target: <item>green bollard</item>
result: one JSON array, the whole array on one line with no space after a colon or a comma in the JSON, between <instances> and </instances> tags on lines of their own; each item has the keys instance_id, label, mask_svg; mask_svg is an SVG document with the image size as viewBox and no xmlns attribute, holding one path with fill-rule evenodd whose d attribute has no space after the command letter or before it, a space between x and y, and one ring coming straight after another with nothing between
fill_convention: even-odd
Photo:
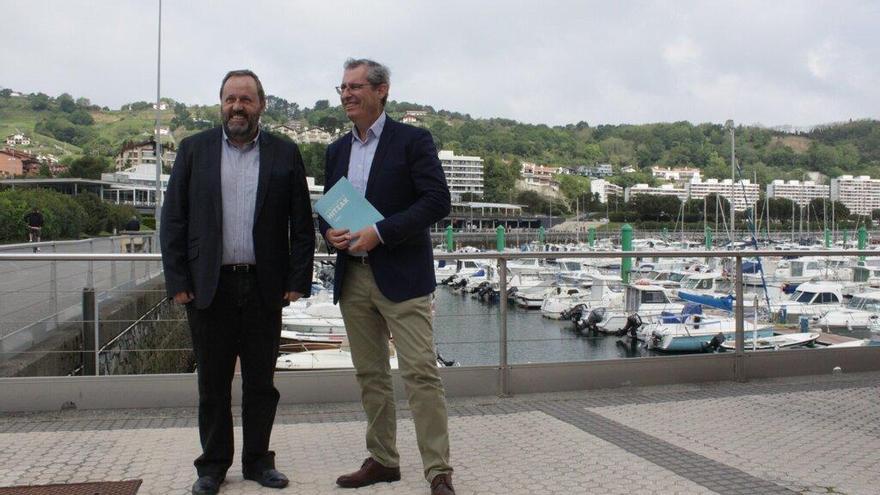
<instances>
[{"instance_id":1,"label":"green bollard","mask_svg":"<svg viewBox=\"0 0 880 495\"><path fill-rule=\"evenodd\" d=\"M668 240L668 229L665 227L664 226L661 230L661 239L665 240L664 241Z\"/></svg>"},{"instance_id":2,"label":"green bollard","mask_svg":"<svg viewBox=\"0 0 880 495\"><path fill-rule=\"evenodd\" d=\"M713 233L711 228L707 226L704 230L705 242L705 249L707 250L711 250L713 246Z\"/></svg>"},{"instance_id":3,"label":"green bollard","mask_svg":"<svg viewBox=\"0 0 880 495\"><path fill-rule=\"evenodd\" d=\"M505 248L505 230L503 226L499 225L496 229L496 248L499 253L504 252Z\"/></svg>"},{"instance_id":4,"label":"green bollard","mask_svg":"<svg viewBox=\"0 0 880 495\"><path fill-rule=\"evenodd\" d=\"M826 228L825 227L824 234L824 243L826 248L830 248L831 246L831 234L830 229Z\"/></svg>"},{"instance_id":5,"label":"green bollard","mask_svg":"<svg viewBox=\"0 0 880 495\"><path fill-rule=\"evenodd\" d=\"M845 229L844 228L842 237L844 249L846 249L848 244L848 240L849 234L847 229Z\"/></svg>"},{"instance_id":6,"label":"green bollard","mask_svg":"<svg viewBox=\"0 0 880 495\"><path fill-rule=\"evenodd\" d=\"M446 244L447 252L454 252L454 234L452 225L448 225L446 229Z\"/></svg>"},{"instance_id":7,"label":"green bollard","mask_svg":"<svg viewBox=\"0 0 880 495\"><path fill-rule=\"evenodd\" d=\"M596 231L595 227L590 227L588 230L588 241L590 248L594 247L596 238Z\"/></svg>"},{"instance_id":8,"label":"green bollard","mask_svg":"<svg viewBox=\"0 0 880 495\"><path fill-rule=\"evenodd\" d=\"M538 242L543 245L545 241L545 228L541 225L538 230Z\"/></svg>"},{"instance_id":9,"label":"green bollard","mask_svg":"<svg viewBox=\"0 0 880 495\"><path fill-rule=\"evenodd\" d=\"M858 231L858 250L865 250L867 246L868 240L868 235L867 230L865 226L861 226ZM862 262L865 261L865 256L860 256L859 260Z\"/></svg>"},{"instance_id":10,"label":"green bollard","mask_svg":"<svg viewBox=\"0 0 880 495\"><path fill-rule=\"evenodd\" d=\"M629 224L624 224L621 228L621 248L623 252L632 251L633 229ZM621 278L624 284L629 284L630 273L632 266L632 257L623 257L621 264Z\"/></svg>"}]
</instances>

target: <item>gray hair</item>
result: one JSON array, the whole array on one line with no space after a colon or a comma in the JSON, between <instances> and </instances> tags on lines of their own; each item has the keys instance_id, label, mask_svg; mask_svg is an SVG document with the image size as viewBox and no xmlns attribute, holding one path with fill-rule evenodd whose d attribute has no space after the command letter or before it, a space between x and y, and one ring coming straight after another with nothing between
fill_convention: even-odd
<instances>
[{"instance_id":1,"label":"gray hair","mask_svg":"<svg viewBox=\"0 0 880 495\"><path fill-rule=\"evenodd\" d=\"M348 58L344 64L344 70L350 70L362 66L367 66L367 80L371 85L376 86L383 84L390 84L390 71L388 67L375 61L368 59L360 59ZM381 101L383 107L387 101L387 94Z\"/></svg>"},{"instance_id":2,"label":"gray hair","mask_svg":"<svg viewBox=\"0 0 880 495\"><path fill-rule=\"evenodd\" d=\"M227 81L232 77L251 77L255 81L257 88L259 98L261 103L265 103L265 93L262 84L258 77L253 71L245 69L233 70L228 72L222 81L220 91L220 98L223 99L223 89Z\"/></svg>"}]
</instances>

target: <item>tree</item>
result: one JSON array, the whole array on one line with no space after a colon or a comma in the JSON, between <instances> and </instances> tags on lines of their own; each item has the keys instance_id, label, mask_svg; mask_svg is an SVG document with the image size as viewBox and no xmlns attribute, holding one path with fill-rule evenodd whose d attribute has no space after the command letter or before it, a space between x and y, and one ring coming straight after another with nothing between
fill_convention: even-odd
<instances>
[{"instance_id":1,"label":"tree","mask_svg":"<svg viewBox=\"0 0 880 495\"><path fill-rule=\"evenodd\" d=\"M87 108L91 107L91 103L89 99L84 97L80 97L76 99L76 105L82 108Z\"/></svg>"},{"instance_id":2,"label":"tree","mask_svg":"<svg viewBox=\"0 0 880 495\"><path fill-rule=\"evenodd\" d=\"M49 96L42 93L39 93L35 95L31 95L30 100L30 105L32 110L38 111L47 110L49 106L50 99Z\"/></svg>"},{"instance_id":3,"label":"tree","mask_svg":"<svg viewBox=\"0 0 880 495\"><path fill-rule=\"evenodd\" d=\"M325 99L321 99L323 100L317 100L315 103L313 110L317 111L329 109L329 101Z\"/></svg>"},{"instance_id":4,"label":"tree","mask_svg":"<svg viewBox=\"0 0 880 495\"><path fill-rule=\"evenodd\" d=\"M584 177L573 175L558 175L557 178L560 184L560 190L567 199L572 203L579 200L582 196L590 194L590 180ZM571 206L571 209L578 210L578 206Z\"/></svg>"},{"instance_id":5,"label":"tree","mask_svg":"<svg viewBox=\"0 0 880 495\"><path fill-rule=\"evenodd\" d=\"M12 90L8 88L3 88L5 89L0 90L0 97L5 98L10 98L12 94Z\"/></svg>"},{"instance_id":6,"label":"tree","mask_svg":"<svg viewBox=\"0 0 880 495\"><path fill-rule=\"evenodd\" d=\"M86 219L83 228L86 234L93 235L97 235L104 231L108 231L108 222L110 215L108 205L96 194L89 192L77 194L74 199L86 211Z\"/></svg>"},{"instance_id":7,"label":"tree","mask_svg":"<svg viewBox=\"0 0 880 495\"><path fill-rule=\"evenodd\" d=\"M68 170L68 176L71 177L93 179L100 179L102 173L109 169L109 159L103 157L87 154L73 161Z\"/></svg>"},{"instance_id":8,"label":"tree","mask_svg":"<svg viewBox=\"0 0 880 495\"><path fill-rule=\"evenodd\" d=\"M520 166L518 160L515 163L507 164L494 157L490 156L484 162L484 197L487 201L494 202L511 202L516 192L515 189L516 180L520 178Z\"/></svg>"},{"instance_id":9,"label":"tree","mask_svg":"<svg viewBox=\"0 0 880 495\"><path fill-rule=\"evenodd\" d=\"M56 102L57 102L61 111L67 113L71 113L77 109L76 104L72 96L66 93L63 93L56 98Z\"/></svg>"},{"instance_id":10,"label":"tree","mask_svg":"<svg viewBox=\"0 0 880 495\"><path fill-rule=\"evenodd\" d=\"M678 215L681 205L681 201L675 196L660 195L640 194L636 194L631 198L627 209L637 212L641 221L673 221Z\"/></svg>"},{"instance_id":11,"label":"tree","mask_svg":"<svg viewBox=\"0 0 880 495\"><path fill-rule=\"evenodd\" d=\"M94 121L93 117L86 111L80 108L70 114L69 119L72 123L79 125L93 125Z\"/></svg>"}]
</instances>

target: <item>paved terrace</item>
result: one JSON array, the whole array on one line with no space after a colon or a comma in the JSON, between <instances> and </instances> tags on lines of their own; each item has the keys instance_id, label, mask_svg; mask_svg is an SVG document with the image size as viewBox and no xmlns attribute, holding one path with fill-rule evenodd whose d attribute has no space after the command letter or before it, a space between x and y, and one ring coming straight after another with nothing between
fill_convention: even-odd
<instances>
[{"instance_id":1,"label":"paved terrace","mask_svg":"<svg viewBox=\"0 0 880 495\"><path fill-rule=\"evenodd\" d=\"M756 380L748 383L724 382L516 396L450 399L450 421L456 486L459 494L636 494L640 493L685 494L765 494L802 493L877 494L880 479L880 372ZM0 486L143 478L139 494L187 494L195 474L190 461L199 453L195 408L177 409L77 410L46 413L7 413L0 415ZM400 403L399 432L403 480L352 491L335 488L336 475L355 469L363 457L364 418L357 403L281 406L272 438L280 469L292 478L286 491L268 490L241 478L239 462L232 466L221 494L291 493L310 494L427 494L415 443L413 427L404 403ZM239 446L242 431L235 429Z\"/></svg>"}]
</instances>

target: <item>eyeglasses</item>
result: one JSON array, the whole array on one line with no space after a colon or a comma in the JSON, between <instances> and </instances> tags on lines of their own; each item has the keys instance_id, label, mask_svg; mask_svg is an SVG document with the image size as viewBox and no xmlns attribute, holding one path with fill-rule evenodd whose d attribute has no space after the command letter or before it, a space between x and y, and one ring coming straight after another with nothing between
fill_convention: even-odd
<instances>
[{"instance_id":1,"label":"eyeglasses","mask_svg":"<svg viewBox=\"0 0 880 495\"><path fill-rule=\"evenodd\" d=\"M339 86L335 87L337 94L341 95L347 90L353 92L361 89L367 86L373 86L369 83L352 83L350 84L343 84Z\"/></svg>"}]
</instances>

